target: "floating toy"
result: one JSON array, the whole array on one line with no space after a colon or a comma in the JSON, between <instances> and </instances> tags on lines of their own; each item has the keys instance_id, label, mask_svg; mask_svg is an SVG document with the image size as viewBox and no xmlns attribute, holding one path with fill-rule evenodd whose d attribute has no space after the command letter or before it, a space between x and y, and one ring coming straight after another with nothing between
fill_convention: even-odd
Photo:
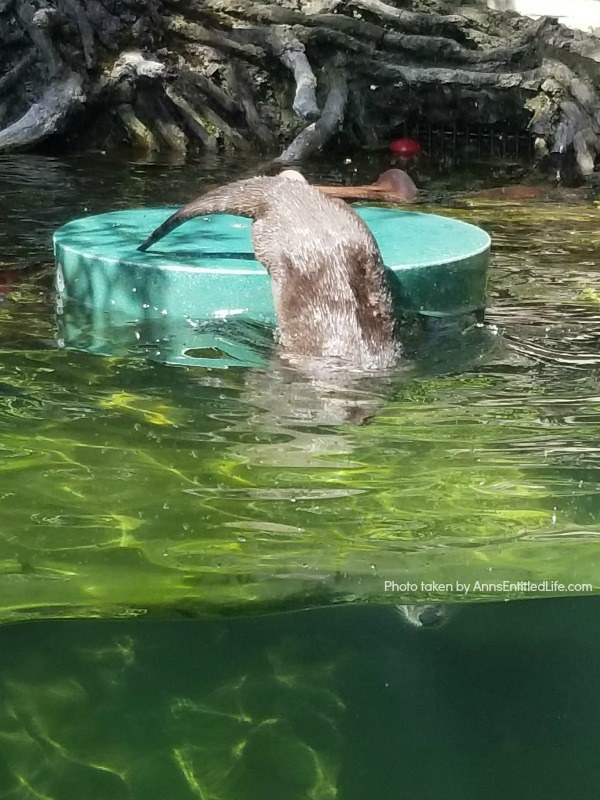
<instances>
[{"instance_id":1,"label":"floating toy","mask_svg":"<svg viewBox=\"0 0 600 800\"><path fill-rule=\"evenodd\" d=\"M396 155L405 158L413 158L420 154L422 150L421 146L417 141L410 138L399 138L391 142L389 148Z\"/></svg>"},{"instance_id":2,"label":"floating toy","mask_svg":"<svg viewBox=\"0 0 600 800\"><path fill-rule=\"evenodd\" d=\"M141 353L167 362L216 367L262 363L244 344L227 337L227 323L238 322L274 326L276 322L269 275L254 256L250 233L251 219L228 215L215 215L193 219L175 230L145 253L136 248L174 209L159 208L119 211L77 219L60 228L54 235L60 343L101 353ZM456 316L484 310L490 236L476 226L442 216L381 207L358 206L357 211L373 231L388 269L398 309L436 317ZM213 333L218 322L219 334Z\"/></svg>"}]
</instances>

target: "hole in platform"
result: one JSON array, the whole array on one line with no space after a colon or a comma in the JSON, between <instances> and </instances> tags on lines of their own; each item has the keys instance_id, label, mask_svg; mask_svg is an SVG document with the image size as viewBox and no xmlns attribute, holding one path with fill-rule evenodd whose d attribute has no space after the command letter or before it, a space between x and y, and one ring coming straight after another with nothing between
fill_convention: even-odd
<instances>
[{"instance_id":1,"label":"hole in platform","mask_svg":"<svg viewBox=\"0 0 600 800\"><path fill-rule=\"evenodd\" d=\"M192 348L184 350L181 354L187 358L198 359L213 359L230 358L229 354L222 350L216 347L207 347L205 348Z\"/></svg>"}]
</instances>

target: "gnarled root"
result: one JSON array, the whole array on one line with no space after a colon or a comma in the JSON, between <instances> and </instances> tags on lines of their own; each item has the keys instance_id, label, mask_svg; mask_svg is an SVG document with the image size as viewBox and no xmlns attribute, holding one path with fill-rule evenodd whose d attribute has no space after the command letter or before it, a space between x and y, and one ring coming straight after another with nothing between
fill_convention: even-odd
<instances>
[{"instance_id":1,"label":"gnarled root","mask_svg":"<svg viewBox=\"0 0 600 800\"><path fill-rule=\"evenodd\" d=\"M332 68L329 72L329 90L326 103L320 118L303 130L276 160L278 163L287 164L297 163L323 147L327 142L340 128L343 122L348 95L348 88L345 73L338 68Z\"/></svg>"},{"instance_id":2,"label":"gnarled root","mask_svg":"<svg viewBox=\"0 0 600 800\"><path fill-rule=\"evenodd\" d=\"M72 74L66 78L52 85L36 103L18 120L0 132L0 152L20 150L31 148L45 140L50 136L62 131L74 113L82 108L85 101L85 96L80 75Z\"/></svg>"}]
</instances>

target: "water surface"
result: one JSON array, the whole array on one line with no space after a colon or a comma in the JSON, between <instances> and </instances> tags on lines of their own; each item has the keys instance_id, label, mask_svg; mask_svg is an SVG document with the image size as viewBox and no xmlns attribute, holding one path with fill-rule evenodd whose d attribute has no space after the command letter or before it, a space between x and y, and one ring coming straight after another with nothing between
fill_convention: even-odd
<instances>
[{"instance_id":1,"label":"water surface","mask_svg":"<svg viewBox=\"0 0 600 800\"><path fill-rule=\"evenodd\" d=\"M496 584L505 581L559 581L576 594L600 587L599 512L599 380L598 209L581 197L557 193L555 200L531 205L425 206L482 225L494 240L486 326L422 331L411 342L411 357L377 381L359 376L314 380L277 364L269 331L241 330L238 335L267 359L263 369L191 369L158 364L150 357L103 357L59 348L52 290L52 230L77 215L133 206L180 203L234 174L234 166L215 162L183 166L78 158L63 160L25 156L0 159L0 260L5 271L0 298L0 446L3 456L0 495L0 614L3 619L209 611L217 613L306 607L320 603L365 600L400 602L431 596L430 582ZM315 179L339 178L345 167L325 165ZM507 595L487 586L466 599L489 599ZM389 579L409 588L392 594L383 590ZM356 179L373 179L373 165L364 164ZM510 596L545 594L515 589ZM442 589L443 600L458 593Z\"/></svg>"}]
</instances>

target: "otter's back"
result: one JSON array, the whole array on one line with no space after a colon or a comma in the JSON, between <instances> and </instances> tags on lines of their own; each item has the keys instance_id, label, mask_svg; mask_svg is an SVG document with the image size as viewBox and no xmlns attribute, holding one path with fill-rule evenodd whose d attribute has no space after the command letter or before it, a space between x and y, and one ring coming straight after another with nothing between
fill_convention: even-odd
<instances>
[{"instance_id":1,"label":"otter's back","mask_svg":"<svg viewBox=\"0 0 600 800\"><path fill-rule=\"evenodd\" d=\"M349 246L363 248L371 254L380 253L375 240L369 229L356 212L343 201L329 197L307 184L283 179L275 182L272 195L263 219L268 222L270 235L285 247L292 261L301 269L309 270L319 256L336 253L346 254ZM308 257L309 252L313 254L313 258Z\"/></svg>"}]
</instances>

